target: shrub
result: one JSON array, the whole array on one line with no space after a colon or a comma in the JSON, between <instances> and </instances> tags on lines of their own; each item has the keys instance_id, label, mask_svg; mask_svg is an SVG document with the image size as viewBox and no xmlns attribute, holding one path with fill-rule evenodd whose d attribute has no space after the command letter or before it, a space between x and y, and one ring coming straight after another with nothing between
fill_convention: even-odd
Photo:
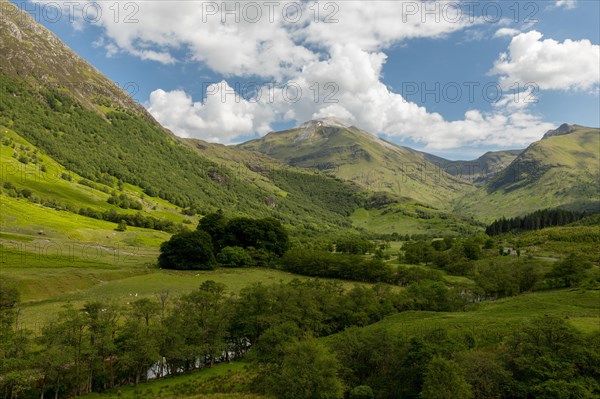
<instances>
[{"instance_id":1,"label":"shrub","mask_svg":"<svg viewBox=\"0 0 600 399\"><path fill-rule=\"evenodd\" d=\"M245 249L240 247L233 247L229 246L222 249L220 253L218 254L217 259L220 264L225 267L232 267L232 268L249 266L252 264L252 260L251 256L247 253Z\"/></svg>"},{"instance_id":2,"label":"shrub","mask_svg":"<svg viewBox=\"0 0 600 399\"><path fill-rule=\"evenodd\" d=\"M126 231L127 227L127 224L125 220L121 220L118 224L116 228L114 229L117 231L122 232Z\"/></svg>"}]
</instances>

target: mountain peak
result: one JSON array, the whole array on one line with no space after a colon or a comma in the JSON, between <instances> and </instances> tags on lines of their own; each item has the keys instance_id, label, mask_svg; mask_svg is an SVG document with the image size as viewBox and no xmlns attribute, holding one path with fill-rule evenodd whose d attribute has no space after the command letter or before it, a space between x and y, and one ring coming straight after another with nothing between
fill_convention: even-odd
<instances>
[{"instance_id":1,"label":"mountain peak","mask_svg":"<svg viewBox=\"0 0 600 399\"><path fill-rule=\"evenodd\" d=\"M550 130L545 134L543 138L547 138L549 137L565 135L570 133L574 131L574 126L572 126L566 123L564 123L556 129L554 130Z\"/></svg>"},{"instance_id":2,"label":"mountain peak","mask_svg":"<svg viewBox=\"0 0 600 399\"><path fill-rule=\"evenodd\" d=\"M298 128L311 128L326 127L330 127L347 128L351 126L350 124L341 119L334 117L323 117L325 118L320 118L308 121L303 123L298 126Z\"/></svg>"}]
</instances>

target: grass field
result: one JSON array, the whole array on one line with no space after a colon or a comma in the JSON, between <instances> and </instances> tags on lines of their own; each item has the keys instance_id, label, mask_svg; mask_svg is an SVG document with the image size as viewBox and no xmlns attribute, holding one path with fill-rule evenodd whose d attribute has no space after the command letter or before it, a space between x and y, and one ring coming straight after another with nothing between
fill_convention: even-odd
<instances>
[{"instance_id":1,"label":"grass field","mask_svg":"<svg viewBox=\"0 0 600 399\"><path fill-rule=\"evenodd\" d=\"M186 272L159 270L156 265L159 244L169 238L169 234L147 229L129 227L126 232L116 232L112 223L39 206L22 199L0 196L2 207L0 241L0 278L13 280L18 286L22 298L21 324L35 332L56 315L66 303L78 307L89 301L112 301L123 305L138 297L151 297L167 290L171 299L198 288L204 281L211 280L225 284L229 292L235 293L244 287L256 283L270 284L307 278L271 269L219 269L214 271ZM351 287L356 283L344 282L344 286Z\"/></svg>"},{"instance_id":2,"label":"grass field","mask_svg":"<svg viewBox=\"0 0 600 399\"><path fill-rule=\"evenodd\" d=\"M258 283L272 284L282 282L289 282L295 278L306 279L306 277L298 276L275 270L254 268L256 269L218 269L214 271L189 272L167 271L157 269L128 271L115 271L111 273L98 273L88 269L84 269L73 272L69 271L59 271L49 276L60 287L66 288L63 292L53 292L51 297L43 300L31 301L24 304L22 308L22 324L36 331L59 312L63 305L68 303L78 307L89 301L109 301L124 305L131 301L144 297L154 297L164 291L168 291L172 299L198 288L204 281L211 280L225 285L230 293L236 293L241 289L251 284ZM37 281L20 281L29 287L41 284ZM81 286L75 288L72 284L73 280ZM29 273L35 273L34 269Z\"/></svg>"},{"instance_id":3,"label":"grass field","mask_svg":"<svg viewBox=\"0 0 600 399\"><path fill-rule=\"evenodd\" d=\"M225 284L229 292L234 293L251 284L258 283L272 284L308 278L270 269L219 269L214 271L186 272L159 270L156 265L160 244L171 236L166 233L142 228L128 227L126 232L115 232L115 224L63 211L47 208L30 202L25 199L0 195L0 278L13 280L19 289L22 302L20 316L20 324L36 333L67 304L79 307L90 301L110 301L123 305L140 297L152 297L166 290L172 299L198 288L204 281L211 280ZM353 287L357 283L343 282L346 287Z\"/></svg>"},{"instance_id":4,"label":"grass field","mask_svg":"<svg viewBox=\"0 0 600 399\"><path fill-rule=\"evenodd\" d=\"M245 392L251 375L247 368L247 364L243 362L233 362L235 363L222 364L190 374L166 378L137 386L123 387L101 394L90 394L82 397L89 399L110 399L114 398L125 399L253 399L268 399L268 397Z\"/></svg>"}]
</instances>

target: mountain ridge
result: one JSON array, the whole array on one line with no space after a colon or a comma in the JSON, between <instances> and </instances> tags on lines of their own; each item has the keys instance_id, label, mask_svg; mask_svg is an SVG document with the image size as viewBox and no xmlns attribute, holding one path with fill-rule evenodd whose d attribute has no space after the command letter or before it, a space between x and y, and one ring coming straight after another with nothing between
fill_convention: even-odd
<instances>
[{"instance_id":1,"label":"mountain ridge","mask_svg":"<svg viewBox=\"0 0 600 399\"><path fill-rule=\"evenodd\" d=\"M463 186L468 184L457 178L440 173L439 167L428 161L421 152L405 147L397 146L356 127L338 124L324 124L320 119L302 123L298 127L278 132L272 132L261 138L237 145L236 147L261 153L292 166L323 171L347 181L354 182L366 190L388 192L393 194L442 207L447 199L452 196Z\"/></svg>"}]
</instances>

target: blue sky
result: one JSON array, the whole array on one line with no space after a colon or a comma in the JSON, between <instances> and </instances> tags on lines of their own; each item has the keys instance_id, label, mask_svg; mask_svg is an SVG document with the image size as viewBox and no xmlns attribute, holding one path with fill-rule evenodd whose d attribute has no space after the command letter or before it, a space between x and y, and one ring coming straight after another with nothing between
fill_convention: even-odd
<instances>
[{"instance_id":1,"label":"blue sky","mask_svg":"<svg viewBox=\"0 0 600 399\"><path fill-rule=\"evenodd\" d=\"M565 122L599 127L600 41L600 1L566 0L537 2L489 1L465 3L447 2L332 2L306 3L282 2L272 7L258 0L255 8L243 9L244 3L228 2L230 9L238 8L237 15L224 13L221 2L163 1L138 2L84 2L72 13L66 9L57 17L56 2L14 3L24 8L96 68L132 93L161 123L179 135L224 143L234 143L322 116L336 116L390 141L451 158L474 158L491 149L520 148L541 137L546 130ZM241 99L227 91L244 89ZM252 98L260 85L261 99Z\"/></svg>"}]
</instances>

